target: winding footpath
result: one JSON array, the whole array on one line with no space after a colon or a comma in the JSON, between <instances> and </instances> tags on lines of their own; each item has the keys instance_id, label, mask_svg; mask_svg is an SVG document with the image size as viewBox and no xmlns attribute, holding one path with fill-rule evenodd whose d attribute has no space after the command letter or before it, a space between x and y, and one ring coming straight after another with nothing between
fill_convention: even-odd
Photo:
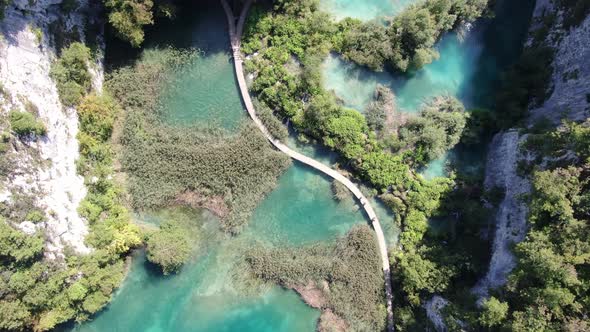
<instances>
[{"instance_id":1,"label":"winding footpath","mask_svg":"<svg viewBox=\"0 0 590 332\"><path fill-rule=\"evenodd\" d=\"M377 236L385 282L385 288L388 331L392 332L394 330L393 321L392 289L389 258L384 234L376 214L370 203L357 186L347 178L337 171L311 158L292 150L278 140L273 137L258 117L252 102L245 79L242 65L243 61L240 49L241 39L245 22L248 12L253 0L246 1L236 26L236 19L231 8L228 4L226 0L220 0L226 14L228 22L231 46L232 48L235 71L243 101L250 116L256 125L262 132L265 136L276 148L290 157L319 171L331 177L346 186L358 200L365 211Z\"/></svg>"}]
</instances>

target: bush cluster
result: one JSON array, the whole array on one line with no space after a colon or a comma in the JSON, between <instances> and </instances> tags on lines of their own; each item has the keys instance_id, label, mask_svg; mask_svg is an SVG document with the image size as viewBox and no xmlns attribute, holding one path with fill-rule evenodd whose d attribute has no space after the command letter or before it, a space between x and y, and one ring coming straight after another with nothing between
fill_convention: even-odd
<instances>
[{"instance_id":1,"label":"bush cluster","mask_svg":"<svg viewBox=\"0 0 590 332\"><path fill-rule=\"evenodd\" d=\"M90 91L92 83L92 78L88 68L91 58L90 49L85 45L76 41L63 50L61 56L52 66L50 74L53 79L56 83L61 102L66 106L71 107L76 106L86 94Z\"/></svg>"},{"instance_id":2,"label":"bush cluster","mask_svg":"<svg viewBox=\"0 0 590 332\"><path fill-rule=\"evenodd\" d=\"M33 135L38 136L42 136L46 134L46 128L44 124L39 120L37 120L33 114L26 112L22 112L13 110L9 114L9 119L12 131L17 135L21 137Z\"/></svg>"}]
</instances>

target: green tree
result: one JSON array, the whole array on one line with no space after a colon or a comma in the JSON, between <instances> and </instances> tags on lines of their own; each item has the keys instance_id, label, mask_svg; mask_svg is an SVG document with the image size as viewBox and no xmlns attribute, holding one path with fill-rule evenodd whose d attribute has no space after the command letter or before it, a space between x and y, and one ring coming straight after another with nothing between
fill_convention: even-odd
<instances>
[{"instance_id":1,"label":"green tree","mask_svg":"<svg viewBox=\"0 0 590 332\"><path fill-rule=\"evenodd\" d=\"M391 187L397 187L406 183L410 173L409 167L403 162L403 158L398 155L394 155L380 151L367 153L362 157L362 161L359 167L362 175L376 187L384 191L385 191Z\"/></svg>"},{"instance_id":2,"label":"green tree","mask_svg":"<svg viewBox=\"0 0 590 332\"><path fill-rule=\"evenodd\" d=\"M326 132L323 138L324 143L328 146L342 152L345 157L349 159L357 159L364 153L368 138L368 128L364 116L357 111L350 109L343 109L339 115L328 120L326 126Z\"/></svg>"},{"instance_id":3,"label":"green tree","mask_svg":"<svg viewBox=\"0 0 590 332\"><path fill-rule=\"evenodd\" d=\"M440 266L434 262L424 257L419 253L409 247L406 252L400 255L399 260L399 276L403 290L409 303L415 306L420 305L422 294L431 294L444 291L448 287L450 280L454 275L454 271L450 267L444 266Z\"/></svg>"},{"instance_id":4,"label":"green tree","mask_svg":"<svg viewBox=\"0 0 590 332\"><path fill-rule=\"evenodd\" d=\"M106 8L109 10L108 19L109 17L109 22L115 29L120 38L129 42L135 47L140 46L144 39L144 26L153 24L153 0L104 0Z\"/></svg>"},{"instance_id":5,"label":"green tree","mask_svg":"<svg viewBox=\"0 0 590 332\"><path fill-rule=\"evenodd\" d=\"M494 297L490 297L489 299L485 300L482 305L482 311L479 317L479 322L482 326L489 327L497 326L501 324L506 320L508 312L508 304L500 301Z\"/></svg>"},{"instance_id":6,"label":"green tree","mask_svg":"<svg viewBox=\"0 0 590 332\"><path fill-rule=\"evenodd\" d=\"M147 245L147 257L149 261L160 266L164 274L176 273L187 262L194 247L194 240L191 239L188 232L184 227L177 225L173 222L168 221L160 225L160 229L148 236L146 243Z\"/></svg>"},{"instance_id":7,"label":"green tree","mask_svg":"<svg viewBox=\"0 0 590 332\"><path fill-rule=\"evenodd\" d=\"M16 331L24 329L30 322L29 322L31 315L27 308L19 299L12 301L0 301L0 329L5 330L12 331Z\"/></svg>"},{"instance_id":8,"label":"green tree","mask_svg":"<svg viewBox=\"0 0 590 332\"><path fill-rule=\"evenodd\" d=\"M461 102L457 99L453 97L439 97L424 106L419 117L413 118L404 125L399 131L400 140L408 147L415 147L416 151L414 157L419 164L425 164L444 155L444 153L459 143L462 134L466 124L468 114L464 112L464 108Z\"/></svg>"},{"instance_id":9,"label":"green tree","mask_svg":"<svg viewBox=\"0 0 590 332\"><path fill-rule=\"evenodd\" d=\"M19 265L25 264L30 262L41 254L43 249L43 239L39 236L29 236L13 228L4 220L0 216L0 260L5 264L9 264L13 263Z\"/></svg>"},{"instance_id":10,"label":"green tree","mask_svg":"<svg viewBox=\"0 0 590 332\"><path fill-rule=\"evenodd\" d=\"M89 92L91 88L92 77L88 68L88 65L91 58L90 49L81 43L77 42L71 44L68 48L64 49L59 59L52 66L50 74L56 83L60 99L65 106L74 106L78 104L85 94Z\"/></svg>"}]
</instances>

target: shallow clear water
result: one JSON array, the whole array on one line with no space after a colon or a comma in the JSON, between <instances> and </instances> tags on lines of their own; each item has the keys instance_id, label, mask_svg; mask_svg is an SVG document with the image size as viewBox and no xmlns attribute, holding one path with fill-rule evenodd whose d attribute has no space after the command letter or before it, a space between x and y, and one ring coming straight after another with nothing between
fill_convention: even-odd
<instances>
[{"instance_id":1,"label":"shallow clear water","mask_svg":"<svg viewBox=\"0 0 590 332\"><path fill-rule=\"evenodd\" d=\"M229 55L224 52L210 54L204 54L184 67L173 80L174 84L165 89L163 102L168 113L166 118L170 123L189 124L198 123L208 125L218 125L228 129L236 128L244 116L241 101L235 87L233 67L229 62Z\"/></svg>"},{"instance_id":2,"label":"shallow clear water","mask_svg":"<svg viewBox=\"0 0 590 332\"><path fill-rule=\"evenodd\" d=\"M245 119L245 112L236 85L233 66L228 48L229 42L225 15L217 3L213 3L210 8L194 10L195 15L182 16L172 21L165 21L159 24L157 29L148 34L148 39L146 43L149 47L164 47L170 45L177 47L192 48L198 49L201 55L178 71L177 74L163 91L162 101L165 111L165 120L178 124L184 124L219 125L228 129L233 129L238 126L241 120Z\"/></svg>"},{"instance_id":3,"label":"shallow clear water","mask_svg":"<svg viewBox=\"0 0 590 332\"><path fill-rule=\"evenodd\" d=\"M447 35L436 45L441 57L437 60L418 71L407 75L395 75L385 72L377 73L344 61L334 54L324 61L323 68L324 86L335 93L342 100L346 106L363 112L372 99L376 86L380 84L390 87L395 94L397 110L404 112L415 113L419 111L420 105L435 96L445 94L459 97L468 108L476 107L487 108L493 107L495 89L502 71L515 60L520 51L534 1L529 0L517 2L506 0L497 1L495 20L479 20L462 40L454 32ZM434 161L421 172L427 178L446 175L446 164L451 160L456 161L462 169L474 172L481 171L486 149L484 145L475 149L456 151Z\"/></svg>"},{"instance_id":4,"label":"shallow clear water","mask_svg":"<svg viewBox=\"0 0 590 332\"><path fill-rule=\"evenodd\" d=\"M219 231L219 222L208 213L184 209L164 210L140 216L142 223L155 224L170 218L186 218L201 225L201 235L196 241L201 245L192 263L188 264L177 276L163 277L146 262L143 253L136 253L128 278L109 307L94 320L74 329L78 332L95 331L282 331L313 331L320 312L305 305L294 292L271 287L246 291L249 287L243 284L240 275L239 263L246 248L257 242L269 245L302 245L320 241L329 242L344 234L355 224L365 222L362 214L352 202L337 203L333 200L329 181L322 176L299 165L293 165L280 179L279 185L262 203L256 210L247 228L238 237L230 237Z\"/></svg>"},{"instance_id":5,"label":"shallow clear water","mask_svg":"<svg viewBox=\"0 0 590 332\"><path fill-rule=\"evenodd\" d=\"M482 47L472 37L462 42L455 34L449 34L438 43L437 48L440 53L440 59L418 71L405 76L399 75L392 75L386 72L374 72L354 64L346 62L335 55L330 55L323 63L324 86L332 91L343 101L345 106L364 112L369 103L373 100L374 93L377 85L383 85L392 89L396 98L396 109L402 112L415 113L419 111L420 105L439 95L449 95L461 97L466 105L470 105L471 101L465 96L470 88L469 83L472 79L476 69L475 65L482 51ZM439 176L446 176L447 155L432 162L422 173L427 179Z\"/></svg>"},{"instance_id":6,"label":"shallow clear water","mask_svg":"<svg viewBox=\"0 0 590 332\"><path fill-rule=\"evenodd\" d=\"M320 8L325 11L330 13L338 20L350 17L362 20L368 20L385 17L390 17L395 15L402 11L406 7L417 0L366 0L362 1L356 0L320 0Z\"/></svg>"},{"instance_id":7,"label":"shallow clear water","mask_svg":"<svg viewBox=\"0 0 590 332\"><path fill-rule=\"evenodd\" d=\"M420 105L431 98L442 94L459 95L468 88L467 84L471 79L475 71L475 65L482 48L469 40L461 42L455 34L450 34L441 40L437 47L441 55L439 60L414 73L403 76L398 76L385 72L378 73L345 61L333 54L324 61L323 68L324 86L329 90L333 90L346 106L363 112L372 99L377 85L384 85L392 89L396 97L396 106L399 111L414 113L418 111Z\"/></svg>"},{"instance_id":8,"label":"shallow clear water","mask_svg":"<svg viewBox=\"0 0 590 332\"><path fill-rule=\"evenodd\" d=\"M164 277L151 265L146 260L143 252L136 252L128 276L107 310L98 315L93 321L74 328L73 331L85 332L96 331L147 331L154 332L179 331L313 331L319 312L305 305L295 293L275 287L269 287L252 292L243 291L242 278L234 276L243 251L255 238L246 235L233 238L229 238L219 230L217 220L206 212L201 212L188 209L161 210L143 218L146 223L157 223L159 219L174 218L187 218L201 227L200 237L194 240L200 244L193 260L176 276ZM264 240L266 233L255 240Z\"/></svg>"},{"instance_id":9,"label":"shallow clear water","mask_svg":"<svg viewBox=\"0 0 590 332\"><path fill-rule=\"evenodd\" d=\"M294 163L280 178L278 187L266 197L254 212L249 224L238 237L230 237L219 231L219 221L206 212L187 209L162 210L136 217L141 224L157 225L161 220L184 218L199 224L202 230L197 241L200 245L192 262L186 265L178 275L163 278L146 260L143 252L136 252L127 278L110 305L92 321L73 328L75 332L114 331L280 331L285 332L314 331L320 311L308 307L294 292L275 287L253 288L245 284L239 270L245 250L257 242L275 246L311 244L319 241L330 242L345 234L353 225L367 222L352 200L339 203L332 198L331 180L302 165ZM148 35L148 45L164 45L162 41L180 47L198 47L203 50L203 56L187 66L172 83L166 87L162 104L168 111L165 120L181 124L221 125L227 128L235 127L243 120L247 121L237 91L226 49L225 19L215 7L209 12L202 12L195 18L183 18ZM302 149L327 163L331 163L335 155L309 145ZM390 234L395 239L395 228Z\"/></svg>"}]
</instances>

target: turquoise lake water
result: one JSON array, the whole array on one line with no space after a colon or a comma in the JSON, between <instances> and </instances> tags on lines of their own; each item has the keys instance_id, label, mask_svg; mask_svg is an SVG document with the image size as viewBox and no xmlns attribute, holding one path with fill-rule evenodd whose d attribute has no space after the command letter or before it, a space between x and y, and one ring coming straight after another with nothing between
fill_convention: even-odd
<instances>
[{"instance_id":1,"label":"turquoise lake water","mask_svg":"<svg viewBox=\"0 0 590 332\"><path fill-rule=\"evenodd\" d=\"M362 1L356 0L320 0L320 7L321 9L330 13L338 20L348 17L350 17L362 20L369 20L381 17L390 17L395 15L400 12L406 7L416 0L366 0Z\"/></svg>"},{"instance_id":2,"label":"turquoise lake water","mask_svg":"<svg viewBox=\"0 0 590 332\"><path fill-rule=\"evenodd\" d=\"M336 202L332 197L331 180L299 164L294 164L279 178L279 186L258 206L245 230L238 237L230 237L218 230L219 221L207 212L184 209L165 210L138 217L141 223L156 224L165 218L186 218L200 225L202 232L197 241L200 245L192 262L186 265L178 275L163 278L146 260L143 252L136 252L127 278L109 306L92 321L73 328L75 332L140 331L158 332L169 331L280 331L285 332L314 331L320 312L309 307L293 292L274 286L252 289L238 277L244 251L256 241L269 245L303 245L318 242L330 242L345 234L353 225L367 221L353 201ZM165 90L162 104L168 110L166 120L181 125L186 124L219 125L231 129L246 119L235 84L227 48L225 17L218 6L202 12L197 17L182 18L148 35L147 46L160 46L195 47L203 51L202 56L187 66ZM329 163L330 154L308 145L307 150ZM397 235L396 229L391 227L390 237L393 241ZM380 209L384 216L392 218L385 209Z\"/></svg>"},{"instance_id":3,"label":"turquoise lake water","mask_svg":"<svg viewBox=\"0 0 590 332\"><path fill-rule=\"evenodd\" d=\"M164 118L171 123L188 125L197 123L202 125L219 126L229 129L235 129L246 117L236 85L230 50L228 48L229 40L225 15L217 2L212 2L209 8L190 10L196 14L190 15L180 15L175 20L159 23L157 29L148 34L146 42L146 47L161 47L172 46L182 48L193 48L198 49L201 55L179 70L178 73L164 89L161 102L166 113Z\"/></svg>"},{"instance_id":4,"label":"turquoise lake water","mask_svg":"<svg viewBox=\"0 0 590 332\"><path fill-rule=\"evenodd\" d=\"M467 84L472 78L475 71L475 64L481 52L481 47L469 41L461 42L455 34L449 34L438 43L437 48L440 53L440 59L418 71L407 75L393 75L387 72L374 72L354 64L343 61L338 56L333 54L326 59L323 64L324 84L328 90L333 90L339 98L343 100L346 106L363 112L373 98L376 87L380 84L391 88L396 97L396 106L399 111L413 113L418 111L420 105L431 98L443 94L458 96L467 88Z\"/></svg>"},{"instance_id":5,"label":"turquoise lake water","mask_svg":"<svg viewBox=\"0 0 590 332\"><path fill-rule=\"evenodd\" d=\"M137 217L141 222L153 224L168 218L187 218L203 229L195 240L199 244L192 261L177 275L163 278L146 260L143 252L135 252L128 276L110 305L92 321L70 329L77 332L245 331L276 332L314 331L320 312L305 305L294 292L275 287L253 287L240 278L240 265L245 249L257 241L269 245L304 245L318 241L329 242L346 233L354 224L367 222L353 201L336 202L332 197L331 180L295 162L280 178L278 187L258 206L244 232L233 239L220 231L218 220L207 212L188 209L163 210ZM362 109L369 101L377 83L387 84L395 90L400 109L413 113L424 99L443 92L459 96L469 105L484 105L497 76L497 70L512 54L506 40L497 37L500 29L511 29L504 26L474 31L462 44L451 34L438 44L442 59L408 77L394 77L388 74L370 72L330 57L325 64L325 84L336 92L351 107ZM167 88L162 102L169 111L167 120L180 124L220 125L230 129L247 119L238 96L227 51L225 17L216 5L207 10L194 10L197 14L178 18L173 24L158 26L158 30L149 32L147 46L171 44L180 47L196 47L203 51L203 56L193 63ZM396 4L401 6L404 2L349 0L325 0L321 5L338 4L335 16L351 15L351 9L358 18L369 19L379 16L383 10L394 13ZM330 165L336 161L335 156L320 147L299 143L292 139L287 144ZM395 242L398 231L391 221L394 217L381 204L375 202L390 245ZM442 158L425 171L425 177L443 174L446 159ZM520 6L507 4L507 13ZM453 158L463 158L458 152ZM475 164L481 158L473 156Z\"/></svg>"},{"instance_id":6,"label":"turquoise lake water","mask_svg":"<svg viewBox=\"0 0 590 332\"><path fill-rule=\"evenodd\" d=\"M534 2L530 0L515 2L507 0L499 0L495 12L496 17L492 20L480 20L461 38L455 33L450 33L443 37L436 46L441 58L419 70L405 75L393 75L387 72L374 72L343 60L335 54L330 55L323 63L324 86L335 93L344 102L345 106L363 112L373 98L376 87L380 84L391 88L395 95L397 112L417 113L423 103L438 95L449 95L457 97L469 108L492 108L494 103L494 92L502 71L515 60L520 51ZM471 171L481 171L486 150L485 146L474 149L454 151L433 162L421 173L427 178L446 175L446 164L452 160L457 161L463 169ZM522 18L516 21L515 17Z\"/></svg>"}]
</instances>

